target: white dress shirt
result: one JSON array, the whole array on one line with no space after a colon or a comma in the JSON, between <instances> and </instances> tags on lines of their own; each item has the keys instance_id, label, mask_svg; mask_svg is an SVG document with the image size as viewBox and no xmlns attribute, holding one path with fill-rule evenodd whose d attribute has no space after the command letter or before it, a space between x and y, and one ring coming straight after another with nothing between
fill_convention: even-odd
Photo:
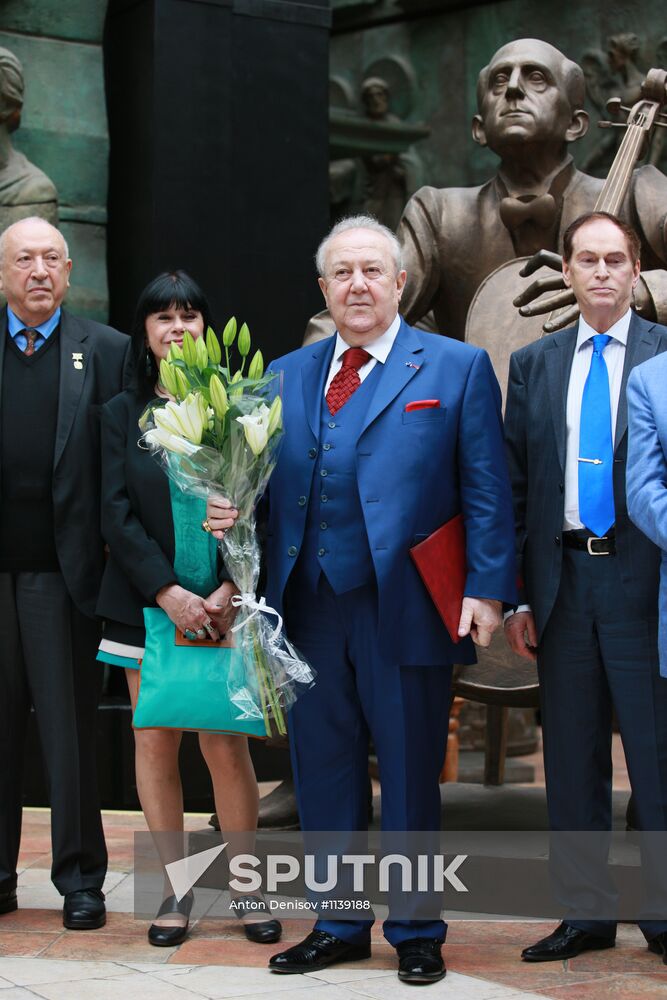
<instances>
[{"instance_id":1,"label":"white dress shirt","mask_svg":"<svg viewBox=\"0 0 667 1000\"><path fill-rule=\"evenodd\" d=\"M593 351L592 338L598 333L580 316L575 351L571 367L566 406L566 448L564 494L565 500L563 530L580 529L584 526L579 517L578 475L579 457L580 418L584 387L589 373ZM629 325L632 314L629 309L609 330L603 331L612 338L602 354L608 369L610 394L612 442L614 438Z\"/></svg>"},{"instance_id":2,"label":"white dress shirt","mask_svg":"<svg viewBox=\"0 0 667 1000\"><path fill-rule=\"evenodd\" d=\"M389 328L379 337L363 347L372 357L358 370L361 383L369 375L377 363L385 364L399 330L401 319L398 313ZM351 346L346 343L338 332L336 332L336 342L333 357L324 390L325 396L334 377L342 367L342 357L345 352Z\"/></svg>"}]
</instances>

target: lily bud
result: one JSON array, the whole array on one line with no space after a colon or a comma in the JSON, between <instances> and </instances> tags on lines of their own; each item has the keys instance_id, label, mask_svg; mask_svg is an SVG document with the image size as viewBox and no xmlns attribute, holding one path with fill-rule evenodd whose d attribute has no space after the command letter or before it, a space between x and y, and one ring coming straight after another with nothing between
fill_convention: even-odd
<instances>
[{"instance_id":1,"label":"lily bud","mask_svg":"<svg viewBox=\"0 0 667 1000\"><path fill-rule=\"evenodd\" d=\"M184 331L182 350L183 350L183 358L188 367L195 367L197 362L196 348L194 339L188 331Z\"/></svg>"},{"instance_id":2,"label":"lily bud","mask_svg":"<svg viewBox=\"0 0 667 1000\"><path fill-rule=\"evenodd\" d=\"M223 345L227 348L231 347L236 336L237 324L235 317L232 316L228 321L224 328L222 337Z\"/></svg>"},{"instance_id":3,"label":"lily bud","mask_svg":"<svg viewBox=\"0 0 667 1000\"><path fill-rule=\"evenodd\" d=\"M268 436L269 438L278 430L282 427L282 399L278 394L274 399L269 410L268 423Z\"/></svg>"},{"instance_id":4,"label":"lily bud","mask_svg":"<svg viewBox=\"0 0 667 1000\"><path fill-rule=\"evenodd\" d=\"M250 353L251 341L249 329L246 323L243 324L239 332L237 347L240 355L244 358Z\"/></svg>"},{"instance_id":5,"label":"lily bud","mask_svg":"<svg viewBox=\"0 0 667 1000\"><path fill-rule=\"evenodd\" d=\"M160 363L159 370L159 382L170 395L175 397L177 394L177 389L174 375L175 369L169 364L167 360L163 359Z\"/></svg>"},{"instance_id":6,"label":"lily bud","mask_svg":"<svg viewBox=\"0 0 667 1000\"><path fill-rule=\"evenodd\" d=\"M190 391L190 386L184 372L179 368L172 368L175 381L175 388L176 390L174 394L179 400L184 400Z\"/></svg>"},{"instance_id":7,"label":"lily bud","mask_svg":"<svg viewBox=\"0 0 667 1000\"><path fill-rule=\"evenodd\" d=\"M242 379L242 375L240 371L237 371L232 378L230 382L229 396L232 398L240 398L243 394L243 388L237 389L232 387Z\"/></svg>"},{"instance_id":8,"label":"lily bud","mask_svg":"<svg viewBox=\"0 0 667 1000\"><path fill-rule=\"evenodd\" d=\"M202 372L207 368L209 359L206 344L203 337L196 338L195 344L196 364L199 370Z\"/></svg>"},{"instance_id":9,"label":"lily bud","mask_svg":"<svg viewBox=\"0 0 667 1000\"><path fill-rule=\"evenodd\" d=\"M206 346L211 363L215 365L219 365L221 361L221 349L219 341L213 329L209 326L206 332Z\"/></svg>"},{"instance_id":10,"label":"lily bud","mask_svg":"<svg viewBox=\"0 0 667 1000\"><path fill-rule=\"evenodd\" d=\"M258 380L262 378L264 368L263 357L261 351L257 349L250 363L247 376L249 379Z\"/></svg>"},{"instance_id":11,"label":"lily bud","mask_svg":"<svg viewBox=\"0 0 667 1000\"><path fill-rule=\"evenodd\" d=\"M176 342L172 342L170 346L168 354L167 359L171 361L176 360L183 360L183 353L182 349Z\"/></svg>"},{"instance_id":12,"label":"lily bud","mask_svg":"<svg viewBox=\"0 0 667 1000\"><path fill-rule=\"evenodd\" d=\"M209 385L211 404L218 418L222 420L229 409L229 404L227 394L223 384L217 374L211 376Z\"/></svg>"}]
</instances>

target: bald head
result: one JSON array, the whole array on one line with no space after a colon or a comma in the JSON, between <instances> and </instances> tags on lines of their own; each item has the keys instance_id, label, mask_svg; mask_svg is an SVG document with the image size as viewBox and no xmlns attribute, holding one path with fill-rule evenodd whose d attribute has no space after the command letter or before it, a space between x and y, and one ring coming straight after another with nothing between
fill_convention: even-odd
<instances>
[{"instance_id":1,"label":"bald head","mask_svg":"<svg viewBox=\"0 0 667 1000\"><path fill-rule=\"evenodd\" d=\"M562 87L572 110L582 107L585 99L585 79L581 67L568 58L554 46L539 39L526 38L515 40L501 47L494 55L489 64L480 71L477 86L477 98L478 110L482 112L482 103L489 84L490 74L499 66L520 63L537 65L550 70L559 87Z\"/></svg>"},{"instance_id":2,"label":"bald head","mask_svg":"<svg viewBox=\"0 0 667 1000\"><path fill-rule=\"evenodd\" d=\"M38 326L50 318L62 303L69 285L69 276L72 264L65 239L57 229L39 217L31 217L19 221L8 227L0 237L0 287L6 296L9 307L27 326Z\"/></svg>"}]
</instances>

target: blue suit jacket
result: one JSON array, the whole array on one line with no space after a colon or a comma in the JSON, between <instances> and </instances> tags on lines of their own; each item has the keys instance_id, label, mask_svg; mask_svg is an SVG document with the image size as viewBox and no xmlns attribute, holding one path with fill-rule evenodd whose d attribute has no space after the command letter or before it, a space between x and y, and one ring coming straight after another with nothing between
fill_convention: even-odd
<instances>
[{"instance_id":1,"label":"blue suit jacket","mask_svg":"<svg viewBox=\"0 0 667 1000\"><path fill-rule=\"evenodd\" d=\"M667 354L663 353L639 366L631 374L627 385L628 419L627 500L629 517L662 550L659 601L660 630L659 641L661 675L667 676L667 393Z\"/></svg>"},{"instance_id":2,"label":"blue suit jacket","mask_svg":"<svg viewBox=\"0 0 667 1000\"><path fill-rule=\"evenodd\" d=\"M357 444L357 483L376 575L379 598L379 641L386 655L403 665L428 665L475 661L471 639L453 645L409 556L409 549L462 510L466 524L468 570L465 594L511 602L515 601L512 506L503 442L499 388L487 354L478 348L411 328L403 321L374 393ZM281 609L284 590L302 544L317 452L324 388L333 354L335 336L277 359L270 367L274 371L282 370L285 438L277 467L270 481L267 550L267 599L272 606ZM405 412L407 402L438 398L440 407Z\"/></svg>"}]
</instances>

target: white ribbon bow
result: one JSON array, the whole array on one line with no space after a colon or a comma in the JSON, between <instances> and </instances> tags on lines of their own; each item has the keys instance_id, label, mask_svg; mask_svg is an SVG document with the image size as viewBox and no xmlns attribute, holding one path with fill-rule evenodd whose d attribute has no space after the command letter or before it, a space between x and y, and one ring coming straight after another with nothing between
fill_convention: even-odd
<instances>
[{"instance_id":1,"label":"white ribbon bow","mask_svg":"<svg viewBox=\"0 0 667 1000\"><path fill-rule=\"evenodd\" d=\"M283 624L283 620L280 614L274 609L267 605L264 595L258 601L255 594L251 592L246 592L240 594L232 595L231 601L232 606L236 608L244 607L251 609L251 613L240 622L232 627L231 632L234 633L245 627L252 618L260 611L268 614L273 615L277 618L277 624L271 636L271 641L275 642L278 638L281 632Z\"/></svg>"}]
</instances>

